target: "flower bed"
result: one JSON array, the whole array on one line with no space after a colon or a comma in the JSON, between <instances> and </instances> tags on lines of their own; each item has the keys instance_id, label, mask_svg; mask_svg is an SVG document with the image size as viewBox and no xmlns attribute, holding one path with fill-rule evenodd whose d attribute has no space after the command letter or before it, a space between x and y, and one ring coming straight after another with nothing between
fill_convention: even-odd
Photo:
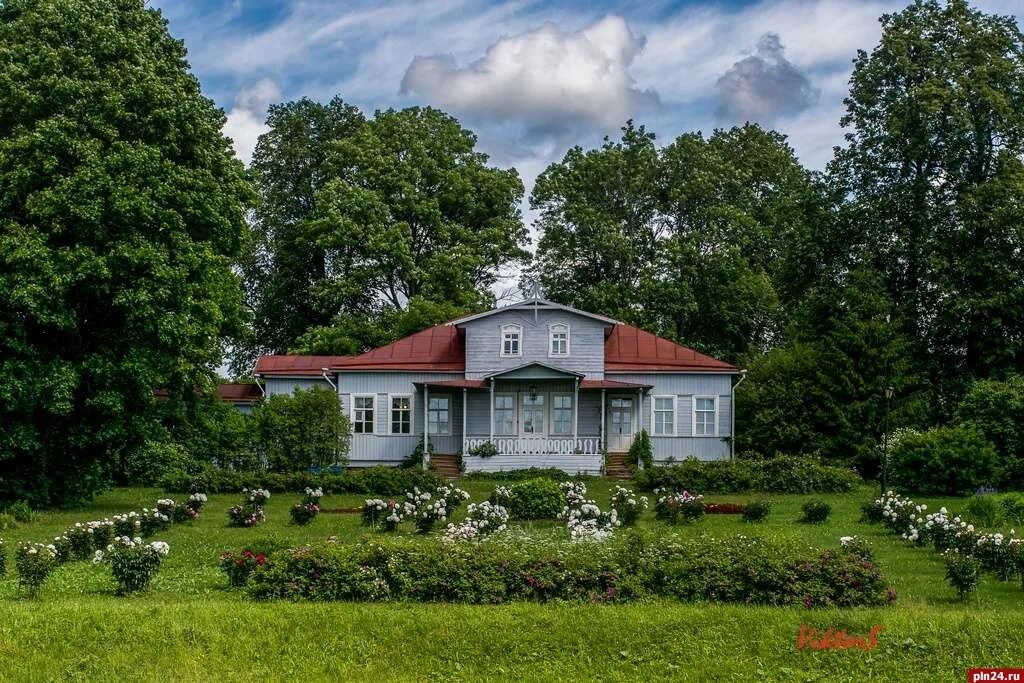
<instances>
[{"instance_id":1,"label":"flower bed","mask_svg":"<svg viewBox=\"0 0 1024 683\"><path fill-rule=\"evenodd\" d=\"M885 605L895 598L863 543L845 544L834 550L812 550L799 543L777 543L741 536L729 538L650 538L632 532L605 543L575 544L538 538L521 539L497 536L480 544L453 544L424 539L375 540L352 545L330 542L273 553L252 575L249 586L251 596L263 599L353 600L360 601L407 600L431 602L496 603L519 600L625 601L662 596L685 602L730 602L774 605L833 606Z\"/></svg>"}]
</instances>

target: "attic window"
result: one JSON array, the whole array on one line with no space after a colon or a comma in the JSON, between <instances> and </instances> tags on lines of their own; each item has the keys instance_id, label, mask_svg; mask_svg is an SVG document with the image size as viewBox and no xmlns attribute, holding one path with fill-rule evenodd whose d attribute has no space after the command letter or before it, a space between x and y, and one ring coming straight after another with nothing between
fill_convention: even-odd
<instances>
[{"instance_id":1,"label":"attic window","mask_svg":"<svg viewBox=\"0 0 1024 683\"><path fill-rule=\"evenodd\" d=\"M559 324L551 325L550 331L549 356L562 356L569 355L569 326L565 324Z\"/></svg>"},{"instance_id":2,"label":"attic window","mask_svg":"<svg viewBox=\"0 0 1024 683\"><path fill-rule=\"evenodd\" d=\"M518 325L506 325L501 328L502 335L501 352L501 356L518 356L522 355L522 328Z\"/></svg>"}]
</instances>

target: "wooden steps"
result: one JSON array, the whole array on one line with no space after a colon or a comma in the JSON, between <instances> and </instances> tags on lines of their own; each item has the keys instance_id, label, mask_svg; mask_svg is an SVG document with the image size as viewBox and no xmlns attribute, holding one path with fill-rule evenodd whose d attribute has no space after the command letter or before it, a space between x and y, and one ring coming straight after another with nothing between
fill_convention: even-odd
<instances>
[{"instance_id":1,"label":"wooden steps","mask_svg":"<svg viewBox=\"0 0 1024 683\"><path fill-rule=\"evenodd\" d=\"M609 478L620 479L630 479L633 475L633 469L627 462L627 454L623 452L618 453L607 453L605 461L605 476Z\"/></svg>"},{"instance_id":2,"label":"wooden steps","mask_svg":"<svg viewBox=\"0 0 1024 683\"><path fill-rule=\"evenodd\" d=\"M461 477L461 465L460 456L453 454L435 454L431 454L429 469L443 478L450 479L456 479Z\"/></svg>"}]
</instances>

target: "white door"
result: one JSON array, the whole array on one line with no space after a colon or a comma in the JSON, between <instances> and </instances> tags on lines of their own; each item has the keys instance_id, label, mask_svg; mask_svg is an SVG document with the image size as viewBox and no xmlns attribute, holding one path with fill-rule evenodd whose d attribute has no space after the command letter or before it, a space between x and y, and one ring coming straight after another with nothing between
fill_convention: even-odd
<instances>
[{"instance_id":1,"label":"white door","mask_svg":"<svg viewBox=\"0 0 1024 683\"><path fill-rule=\"evenodd\" d=\"M632 442L634 427L634 397L616 397L612 396L609 403L607 446L608 452L623 452L628 450Z\"/></svg>"}]
</instances>

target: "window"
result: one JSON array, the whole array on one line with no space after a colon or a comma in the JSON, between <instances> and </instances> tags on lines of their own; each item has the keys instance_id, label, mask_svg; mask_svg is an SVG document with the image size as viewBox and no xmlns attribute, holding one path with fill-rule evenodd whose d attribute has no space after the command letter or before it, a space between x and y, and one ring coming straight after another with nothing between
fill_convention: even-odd
<instances>
[{"instance_id":1,"label":"window","mask_svg":"<svg viewBox=\"0 0 1024 683\"><path fill-rule=\"evenodd\" d=\"M375 396L371 395L353 397L353 431L357 434L361 433L370 434L374 433L374 404Z\"/></svg>"},{"instance_id":2,"label":"window","mask_svg":"<svg viewBox=\"0 0 1024 683\"><path fill-rule=\"evenodd\" d=\"M674 435L675 413L675 396L655 396L653 399L653 433L656 435Z\"/></svg>"},{"instance_id":3,"label":"window","mask_svg":"<svg viewBox=\"0 0 1024 683\"><path fill-rule=\"evenodd\" d=\"M444 396L435 397L431 396L428 403L428 434L447 435L451 433L450 416L450 397Z\"/></svg>"},{"instance_id":4,"label":"window","mask_svg":"<svg viewBox=\"0 0 1024 683\"><path fill-rule=\"evenodd\" d=\"M560 356L569 355L569 326L565 324L555 324L550 327L550 333L549 356Z\"/></svg>"},{"instance_id":5,"label":"window","mask_svg":"<svg viewBox=\"0 0 1024 683\"><path fill-rule=\"evenodd\" d=\"M552 397L552 423L553 433L559 435L568 435L572 434L573 419L572 402L572 396L567 394L561 395L557 394Z\"/></svg>"},{"instance_id":6,"label":"window","mask_svg":"<svg viewBox=\"0 0 1024 683\"><path fill-rule=\"evenodd\" d=\"M717 399L714 397L694 397L694 435L715 435L717 432L716 426L717 420L717 412L716 407Z\"/></svg>"},{"instance_id":7,"label":"window","mask_svg":"<svg viewBox=\"0 0 1024 683\"><path fill-rule=\"evenodd\" d=\"M533 395L528 394L523 396L523 430L524 434L530 434L543 435L545 432L544 423L545 419L545 398L543 394Z\"/></svg>"},{"instance_id":8,"label":"window","mask_svg":"<svg viewBox=\"0 0 1024 683\"><path fill-rule=\"evenodd\" d=\"M412 421L412 403L411 396L391 396L391 434L410 434Z\"/></svg>"},{"instance_id":9,"label":"window","mask_svg":"<svg viewBox=\"0 0 1024 683\"><path fill-rule=\"evenodd\" d=\"M494 398L494 417L495 421L494 430L496 435L501 435L506 436L515 434L515 397L512 395L504 395L496 394Z\"/></svg>"},{"instance_id":10,"label":"window","mask_svg":"<svg viewBox=\"0 0 1024 683\"><path fill-rule=\"evenodd\" d=\"M522 355L522 328L518 325L506 325L501 328L502 334L501 356L518 356Z\"/></svg>"}]
</instances>

